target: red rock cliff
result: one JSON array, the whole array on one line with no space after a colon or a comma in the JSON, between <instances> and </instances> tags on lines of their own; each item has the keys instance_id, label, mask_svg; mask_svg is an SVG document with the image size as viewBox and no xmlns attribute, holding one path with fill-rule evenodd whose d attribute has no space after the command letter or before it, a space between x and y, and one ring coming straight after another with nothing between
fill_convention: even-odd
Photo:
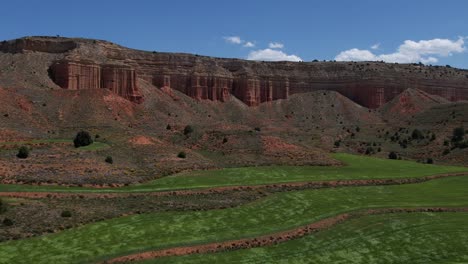
<instances>
[{"instance_id":1,"label":"red rock cliff","mask_svg":"<svg viewBox=\"0 0 468 264\"><path fill-rule=\"evenodd\" d=\"M279 99L286 99L291 94L308 92L318 90L335 90L365 107L376 108L387 102L408 88L418 89L431 94L438 95L452 101L468 100L468 71L448 67L428 66L417 64L398 64L378 62L267 62L214 58L188 54L149 52L129 49L109 42L96 40L41 37L32 37L0 43L0 52L47 52L58 56L63 53L63 58L70 61L63 66L52 66L53 76L57 84L68 89L109 88L124 97L136 101L140 100L135 79L140 78L152 83L157 87L171 87L199 100L212 100L227 101L231 94L250 106L255 106L261 103Z\"/></svg>"},{"instance_id":2,"label":"red rock cliff","mask_svg":"<svg viewBox=\"0 0 468 264\"><path fill-rule=\"evenodd\" d=\"M93 62L87 61L77 61L64 60L54 63L51 67L51 76L56 84L65 89L77 90L88 89L98 89L103 88L108 89L121 96L134 102L138 103L142 102L142 96L139 94L137 86L135 70L128 66L122 65L110 65L112 64L99 65Z\"/></svg>"}]
</instances>

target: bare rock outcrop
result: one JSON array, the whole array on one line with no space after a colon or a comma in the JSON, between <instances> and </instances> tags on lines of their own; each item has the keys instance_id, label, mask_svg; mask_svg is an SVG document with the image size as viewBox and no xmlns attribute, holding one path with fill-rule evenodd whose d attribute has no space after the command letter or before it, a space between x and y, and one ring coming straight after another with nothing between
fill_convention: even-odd
<instances>
[{"instance_id":1,"label":"bare rock outcrop","mask_svg":"<svg viewBox=\"0 0 468 264\"><path fill-rule=\"evenodd\" d=\"M51 77L56 84L65 89L75 90L92 89L98 89L103 88L108 89L121 96L134 102L138 103L142 102L143 97L139 94L136 82L136 71L129 66L123 65L114 65L110 64L100 65L91 61L80 60L80 61L63 60L54 63L50 69L50 73Z\"/></svg>"},{"instance_id":2,"label":"bare rock outcrop","mask_svg":"<svg viewBox=\"0 0 468 264\"><path fill-rule=\"evenodd\" d=\"M232 94L249 106L256 106L262 103L280 99L286 99L293 94L322 90L332 90L340 93L361 105L371 108L378 108L391 100L408 88L418 89L429 94L437 95L451 101L468 100L468 71L449 67L427 66L420 64L400 64L377 62L269 62L216 58L188 54L174 53L149 52L130 49L105 41L98 40L45 37L29 37L0 43L0 51L12 53L35 52L44 52L63 55L64 66L59 67L51 61L54 81L63 88L74 89L108 88L125 98L135 101L142 100L135 83L136 78L144 79L159 88L171 88L182 92L198 100L227 101Z\"/></svg>"}]
</instances>

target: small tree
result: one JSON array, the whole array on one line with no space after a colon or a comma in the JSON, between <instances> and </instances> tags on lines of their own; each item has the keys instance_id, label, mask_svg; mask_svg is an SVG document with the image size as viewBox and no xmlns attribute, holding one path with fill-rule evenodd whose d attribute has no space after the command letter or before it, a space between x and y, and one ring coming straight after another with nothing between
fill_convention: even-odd
<instances>
[{"instance_id":1,"label":"small tree","mask_svg":"<svg viewBox=\"0 0 468 264\"><path fill-rule=\"evenodd\" d=\"M462 141L465 135L465 131L463 127L458 127L454 129L453 132L452 140L453 142L457 142Z\"/></svg>"},{"instance_id":2,"label":"small tree","mask_svg":"<svg viewBox=\"0 0 468 264\"><path fill-rule=\"evenodd\" d=\"M366 151L365 152L366 155L370 155L374 153L374 149L371 147L367 147Z\"/></svg>"},{"instance_id":3,"label":"small tree","mask_svg":"<svg viewBox=\"0 0 468 264\"><path fill-rule=\"evenodd\" d=\"M9 218L5 218L3 221L3 225L8 226L12 226L14 224L12 220Z\"/></svg>"},{"instance_id":4,"label":"small tree","mask_svg":"<svg viewBox=\"0 0 468 264\"><path fill-rule=\"evenodd\" d=\"M193 133L194 130L192 126L188 125L184 128L184 135L188 135L192 133Z\"/></svg>"},{"instance_id":5,"label":"small tree","mask_svg":"<svg viewBox=\"0 0 468 264\"><path fill-rule=\"evenodd\" d=\"M180 152L179 152L177 156L178 158L182 158L185 159L186 157L186 153L182 151Z\"/></svg>"},{"instance_id":6,"label":"small tree","mask_svg":"<svg viewBox=\"0 0 468 264\"><path fill-rule=\"evenodd\" d=\"M340 147L341 141L340 140L336 140L334 143L334 147L336 148Z\"/></svg>"},{"instance_id":7,"label":"small tree","mask_svg":"<svg viewBox=\"0 0 468 264\"><path fill-rule=\"evenodd\" d=\"M391 159L397 159L398 157L396 153L392 151L392 152L389 153L388 158Z\"/></svg>"},{"instance_id":8,"label":"small tree","mask_svg":"<svg viewBox=\"0 0 468 264\"><path fill-rule=\"evenodd\" d=\"M79 132L78 132L74 139L74 144L75 148L81 147L83 146L87 146L93 143L93 140L88 131L81 131Z\"/></svg>"},{"instance_id":9,"label":"small tree","mask_svg":"<svg viewBox=\"0 0 468 264\"><path fill-rule=\"evenodd\" d=\"M25 159L28 158L29 154L29 149L25 146L21 146L18 151L17 155L16 156L21 159Z\"/></svg>"},{"instance_id":10,"label":"small tree","mask_svg":"<svg viewBox=\"0 0 468 264\"><path fill-rule=\"evenodd\" d=\"M72 216L71 212L67 210L63 211L62 210L61 217L66 217L67 218Z\"/></svg>"},{"instance_id":11,"label":"small tree","mask_svg":"<svg viewBox=\"0 0 468 264\"><path fill-rule=\"evenodd\" d=\"M421 140L419 139L424 139L424 136L422 132L418 129L414 129L412 133L412 139Z\"/></svg>"},{"instance_id":12,"label":"small tree","mask_svg":"<svg viewBox=\"0 0 468 264\"><path fill-rule=\"evenodd\" d=\"M5 212L6 210L6 205L0 198L0 214Z\"/></svg>"},{"instance_id":13,"label":"small tree","mask_svg":"<svg viewBox=\"0 0 468 264\"><path fill-rule=\"evenodd\" d=\"M108 156L105 158L105 162L111 164L113 164L113 160L112 156Z\"/></svg>"}]
</instances>

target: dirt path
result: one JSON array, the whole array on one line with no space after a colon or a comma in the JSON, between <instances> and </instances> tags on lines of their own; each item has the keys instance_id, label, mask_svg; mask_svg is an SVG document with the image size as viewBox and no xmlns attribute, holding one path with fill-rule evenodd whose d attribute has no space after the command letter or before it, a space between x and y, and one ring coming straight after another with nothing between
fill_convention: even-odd
<instances>
[{"instance_id":1,"label":"dirt path","mask_svg":"<svg viewBox=\"0 0 468 264\"><path fill-rule=\"evenodd\" d=\"M468 207L456 208L434 207L426 207L422 208L400 208L378 209L373 209L355 212L341 214L333 217L328 218L303 226L293 229L276 233L253 238L232 240L221 242L204 244L191 246L179 247L143 252L115 258L103 263L118 263L145 260L169 256L177 256L202 253L211 253L225 251L244 249L266 246L288 241L294 239L329 228L337 224L353 218L376 214L401 213L428 212L468 212Z\"/></svg>"},{"instance_id":2,"label":"dirt path","mask_svg":"<svg viewBox=\"0 0 468 264\"><path fill-rule=\"evenodd\" d=\"M425 182L430 180L448 177L468 176L468 172L460 172L458 173L450 173L419 177L396 179L372 179L350 180L313 181L311 182L299 182L281 183L257 185L235 186L216 187L203 189L178 190L170 191L140 192L116 192L112 193L70 192L0 192L0 197L29 198L37 199L44 198L110 198L136 196L174 196L183 195L187 196L192 195L216 194L234 191L249 190L261 190L271 192L278 192L302 190L309 189L332 188L351 186L369 186L392 185L411 184Z\"/></svg>"}]
</instances>

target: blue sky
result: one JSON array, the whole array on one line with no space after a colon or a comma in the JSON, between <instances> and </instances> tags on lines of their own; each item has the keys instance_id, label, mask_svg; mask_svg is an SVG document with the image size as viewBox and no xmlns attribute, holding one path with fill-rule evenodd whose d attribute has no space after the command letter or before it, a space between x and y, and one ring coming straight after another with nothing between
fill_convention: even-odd
<instances>
[{"instance_id":1,"label":"blue sky","mask_svg":"<svg viewBox=\"0 0 468 264\"><path fill-rule=\"evenodd\" d=\"M27 1L17 0L3 2L0 20L0 39L9 39L33 35L55 35L104 39L129 47L153 51L184 52L221 57L231 57L270 60L280 59L309 61L314 59L325 60L380 60L404 62L409 61L423 61L428 64L449 64L456 67L468 68L468 52L466 47L468 42L468 0L414 1L358 1L335 0L311 1L243 1L188 1L175 0L169 1L87 1ZM272 47L268 47L270 43L283 44Z\"/></svg>"}]
</instances>

